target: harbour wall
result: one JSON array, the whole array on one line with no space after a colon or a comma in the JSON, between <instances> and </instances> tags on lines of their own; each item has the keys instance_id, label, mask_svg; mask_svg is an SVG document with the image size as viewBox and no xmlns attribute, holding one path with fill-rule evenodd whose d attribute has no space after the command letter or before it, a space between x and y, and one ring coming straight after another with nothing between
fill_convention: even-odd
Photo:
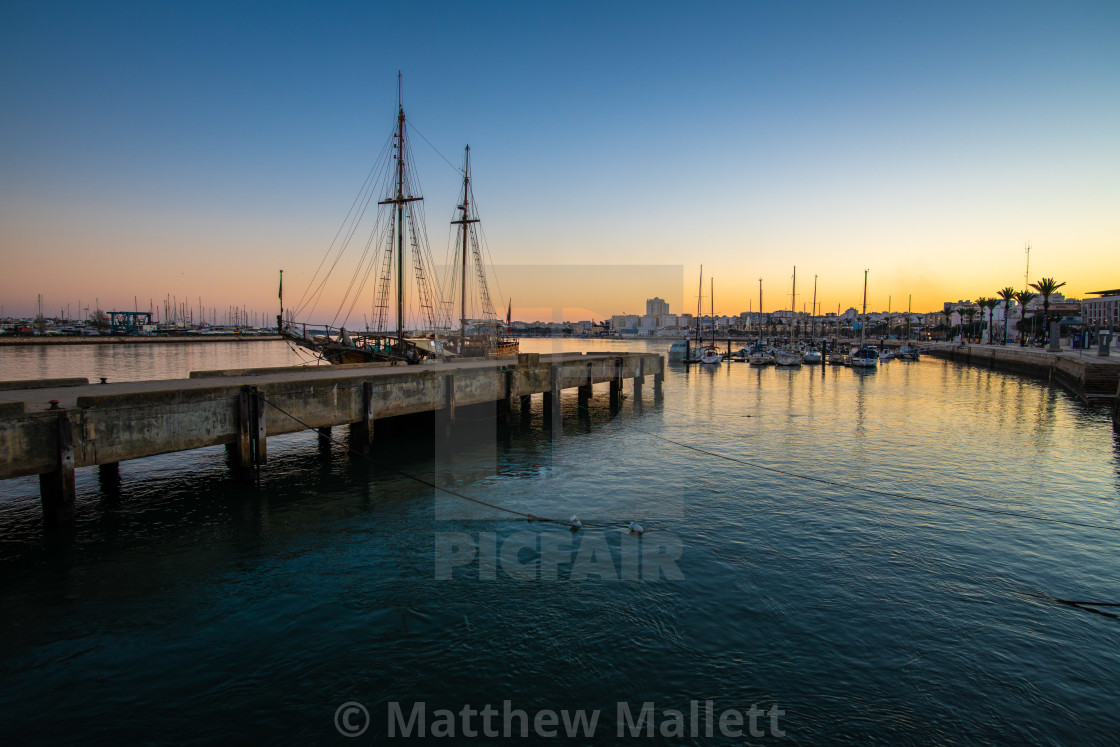
<instances>
[{"instance_id":1,"label":"harbour wall","mask_svg":"<svg viewBox=\"0 0 1120 747\"><path fill-rule=\"evenodd\" d=\"M1006 346L992 345L927 344L922 347L923 354L956 362L1028 375L1059 384L1088 404L1102 404L1114 407L1120 394L1120 358L1113 356L1099 356L1092 352L1077 353L1066 351L1054 352L1011 345Z\"/></svg>"}]
</instances>

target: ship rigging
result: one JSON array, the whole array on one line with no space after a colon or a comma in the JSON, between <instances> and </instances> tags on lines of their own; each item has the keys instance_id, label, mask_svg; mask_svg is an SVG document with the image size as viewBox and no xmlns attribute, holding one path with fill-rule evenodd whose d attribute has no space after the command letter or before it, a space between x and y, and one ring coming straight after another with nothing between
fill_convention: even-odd
<instances>
[{"instance_id":1,"label":"ship rigging","mask_svg":"<svg viewBox=\"0 0 1120 747\"><path fill-rule=\"evenodd\" d=\"M397 115L392 132L335 237L294 309L284 310L282 272L278 332L290 342L310 350L332 364L379 361L418 363L426 359L465 356L497 357L516 353L516 341L510 340L497 319L486 280L487 270L470 177L469 145L462 170L463 185L453 225L457 227L456 247L462 249L448 274L448 291L458 285L459 293L443 293L427 236L422 195L412 167L413 160L398 74ZM335 296L327 291L328 283L350 245L361 245L356 270L343 280L346 287L330 324L315 324L296 320L312 316L323 300ZM371 277L375 276L371 317L366 318L364 333L346 326L361 300ZM459 323L453 327L450 312L456 294L459 302ZM468 318L468 311L475 311L473 297L478 297L480 319ZM468 286L474 292L468 307Z\"/></svg>"}]
</instances>

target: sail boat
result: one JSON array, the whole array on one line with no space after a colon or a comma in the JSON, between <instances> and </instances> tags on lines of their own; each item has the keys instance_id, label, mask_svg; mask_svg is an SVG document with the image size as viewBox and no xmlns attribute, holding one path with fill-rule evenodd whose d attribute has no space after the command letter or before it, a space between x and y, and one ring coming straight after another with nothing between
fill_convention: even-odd
<instances>
[{"instance_id":1,"label":"sail boat","mask_svg":"<svg viewBox=\"0 0 1120 747\"><path fill-rule=\"evenodd\" d=\"M888 302L887 337L882 346L882 350L879 351L880 361L887 362L894 359L895 355L886 345L886 340L890 340L890 331L892 326L891 303L891 298L889 295Z\"/></svg>"},{"instance_id":2,"label":"sail boat","mask_svg":"<svg viewBox=\"0 0 1120 747\"><path fill-rule=\"evenodd\" d=\"M804 363L809 364L822 363L822 353L819 347L814 343L813 338L815 331L815 320L817 305L816 299L817 295L817 277L815 274L814 279L813 306L810 316L809 348L805 352L803 356Z\"/></svg>"},{"instance_id":3,"label":"sail boat","mask_svg":"<svg viewBox=\"0 0 1120 747\"><path fill-rule=\"evenodd\" d=\"M758 340L750 354L749 359L751 366L758 366L774 364L774 357L762 340L763 314L763 280L760 276L759 281L759 304L758 327Z\"/></svg>"},{"instance_id":4,"label":"sail boat","mask_svg":"<svg viewBox=\"0 0 1120 747\"><path fill-rule=\"evenodd\" d=\"M461 215L450 223L460 226L461 247L459 272L460 328L455 352L458 356L493 358L516 356L519 348L518 340L508 335L508 328L499 321L492 304L486 277L486 270L476 226L480 221L477 216L470 176L470 145L465 147L462 191L457 209ZM481 305L482 318L468 319L467 308L469 264L473 264L473 275ZM468 261L468 254L473 258L473 263ZM468 336L468 329L474 330Z\"/></svg>"},{"instance_id":5,"label":"sail boat","mask_svg":"<svg viewBox=\"0 0 1120 747\"><path fill-rule=\"evenodd\" d=\"M511 346L502 335L485 286L485 274L474 226L478 220L472 209L469 170L469 149L459 210L462 229L462 284L465 289L469 251L474 250L485 323L465 319L466 299L462 299L458 338L452 338L424 225L424 211L417 205L423 200L413 170L405 113L401 99L401 79L398 73L396 123L388 146L372 169L333 242L294 309L285 314L281 273L279 332L287 341L313 352L331 364L383 361L414 364L430 359L507 352ZM325 293L326 283L366 216L377 214L367 240L359 239L361 256L330 324L295 323L295 315L311 315ZM376 269L372 331L367 320L364 334L344 327ZM410 268L415 277L405 281Z\"/></svg>"},{"instance_id":6,"label":"sail boat","mask_svg":"<svg viewBox=\"0 0 1120 747\"><path fill-rule=\"evenodd\" d=\"M912 296L908 296L907 326L907 340L905 345L897 352L896 356L899 360L908 361L915 361L919 359L919 352L917 348L911 345L911 329L912 313L911 306Z\"/></svg>"},{"instance_id":7,"label":"sail boat","mask_svg":"<svg viewBox=\"0 0 1120 747\"><path fill-rule=\"evenodd\" d=\"M864 368L876 368L879 361L878 353L874 349L870 348L865 345L866 312L867 270L865 270L864 288L863 293L862 318L860 328L860 347L852 352L850 365L853 367Z\"/></svg>"},{"instance_id":8,"label":"sail boat","mask_svg":"<svg viewBox=\"0 0 1120 747\"><path fill-rule=\"evenodd\" d=\"M714 345L715 335L714 294L714 279L711 279L711 309L712 331L712 343L702 348L700 352L699 361L703 364L716 365L720 364L722 357Z\"/></svg>"},{"instance_id":9,"label":"sail boat","mask_svg":"<svg viewBox=\"0 0 1120 747\"><path fill-rule=\"evenodd\" d=\"M791 323L790 332L791 340L789 345L785 345L774 353L774 361L778 366L789 367L798 367L802 365L802 356L792 347L794 326L793 322L796 318L796 312L795 308L796 298L796 267L794 267L793 276L793 287L792 300L793 315L791 318Z\"/></svg>"}]
</instances>

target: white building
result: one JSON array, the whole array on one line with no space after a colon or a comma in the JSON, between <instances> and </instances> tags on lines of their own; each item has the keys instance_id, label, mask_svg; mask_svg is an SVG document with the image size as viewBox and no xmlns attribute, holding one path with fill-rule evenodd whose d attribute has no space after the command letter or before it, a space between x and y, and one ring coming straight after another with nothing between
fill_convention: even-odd
<instances>
[{"instance_id":1,"label":"white building","mask_svg":"<svg viewBox=\"0 0 1120 747\"><path fill-rule=\"evenodd\" d=\"M1083 321L1087 324L1111 329L1120 325L1120 289L1112 289L1092 292L1090 293L1100 297L1081 301L1081 313Z\"/></svg>"}]
</instances>

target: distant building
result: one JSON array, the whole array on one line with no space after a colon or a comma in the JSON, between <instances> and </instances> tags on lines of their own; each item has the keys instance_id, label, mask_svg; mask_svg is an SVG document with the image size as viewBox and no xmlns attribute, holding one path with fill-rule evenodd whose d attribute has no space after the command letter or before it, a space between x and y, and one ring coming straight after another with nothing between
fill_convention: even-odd
<instances>
[{"instance_id":1,"label":"distant building","mask_svg":"<svg viewBox=\"0 0 1120 747\"><path fill-rule=\"evenodd\" d=\"M657 297L646 300L646 316L661 317L669 314L669 304L663 299Z\"/></svg>"},{"instance_id":2,"label":"distant building","mask_svg":"<svg viewBox=\"0 0 1120 747\"><path fill-rule=\"evenodd\" d=\"M1089 293L1100 297L1093 299L1088 299L1081 302L1081 315L1084 323L1110 328L1120 325L1120 288L1108 290L1096 291Z\"/></svg>"},{"instance_id":3,"label":"distant building","mask_svg":"<svg viewBox=\"0 0 1120 747\"><path fill-rule=\"evenodd\" d=\"M622 314L620 315L613 315L611 318L611 327L615 330L620 330L624 328L638 327L638 316Z\"/></svg>"}]
</instances>

